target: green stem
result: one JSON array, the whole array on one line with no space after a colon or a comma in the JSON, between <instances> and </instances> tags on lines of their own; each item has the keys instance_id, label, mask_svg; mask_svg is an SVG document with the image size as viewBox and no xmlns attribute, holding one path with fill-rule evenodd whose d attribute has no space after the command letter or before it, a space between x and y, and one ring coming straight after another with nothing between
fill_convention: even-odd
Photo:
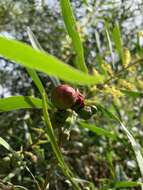
<instances>
[{"instance_id":1,"label":"green stem","mask_svg":"<svg viewBox=\"0 0 143 190\"><path fill-rule=\"evenodd\" d=\"M55 160L51 163L51 167L46 175L46 176L43 186L41 190L45 190L48 184L53 171L57 165L57 162Z\"/></svg>"},{"instance_id":2,"label":"green stem","mask_svg":"<svg viewBox=\"0 0 143 190\"><path fill-rule=\"evenodd\" d=\"M58 146L54 133L50 119L48 112L47 99L46 93L44 92L42 96L43 96L43 109L44 119L46 126L46 131L49 137L52 148L55 154L61 168L64 174L69 180L72 184L74 189L77 190L81 190L81 189L77 183L73 180L73 175L69 168L64 161L61 153Z\"/></svg>"},{"instance_id":3,"label":"green stem","mask_svg":"<svg viewBox=\"0 0 143 190\"><path fill-rule=\"evenodd\" d=\"M115 75L111 77L106 81L105 80L104 85L109 83L111 81L117 79L117 77L121 75L123 72L127 71L130 67L134 66L142 61L143 61L143 58L139 59L134 62L133 62L126 67L121 70L115 74Z\"/></svg>"}]
</instances>

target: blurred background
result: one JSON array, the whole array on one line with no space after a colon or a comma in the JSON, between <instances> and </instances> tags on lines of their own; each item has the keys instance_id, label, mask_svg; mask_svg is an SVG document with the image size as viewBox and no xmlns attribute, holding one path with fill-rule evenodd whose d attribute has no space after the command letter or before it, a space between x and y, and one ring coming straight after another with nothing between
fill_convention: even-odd
<instances>
[{"instance_id":1,"label":"blurred background","mask_svg":"<svg viewBox=\"0 0 143 190\"><path fill-rule=\"evenodd\" d=\"M116 140L106 138L95 134L84 129L79 129L78 125L73 116L69 118L66 124L67 129L66 134L70 135L70 140L66 140L62 148L65 159L70 165L76 175L80 178L91 182L95 189L105 190L114 189L112 183L116 180L131 180L135 181L140 180L140 173L135 158L134 154L126 137L120 132L115 123L103 117L99 115L94 117L91 121L100 127L104 127L119 135ZM112 67L108 68L113 62L115 66L115 72L120 66L120 61L119 57L115 51L111 55L109 49L109 35L110 37L115 23L119 23L123 45L132 55L131 61L138 57L138 42L142 48L142 36L138 37L138 33L143 31L143 0L72 0L72 5L77 21L77 26L83 43L85 54L85 60L90 72L97 72L93 69L99 70L97 64L101 59L105 61L105 68L112 77ZM59 1L55 0L0 0L0 35L10 38L19 40L30 44L27 32L27 27L30 27L44 50L49 53L59 58L68 64L73 65L75 55L71 47L71 42L65 28L60 8ZM54 161L50 146L45 139L45 134L43 134L43 123L41 119L42 112L38 110L21 110L12 112L0 113L0 135L17 151L24 154L25 161L40 184L42 184L49 169ZM143 146L143 112L143 102L141 97L136 98L124 97L119 89L134 90L143 91L143 70L141 66L133 69L130 74L127 73L117 82L103 90L94 88L88 89L81 88L89 99L94 97L97 102L110 107L117 112L118 116L124 120L138 142ZM0 57L0 97L2 98L14 95L20 95L41 97L38 92L32 81L23 67ZM6 182L13 184L18 184L34 190L36 188L31 177L7 151L0 147L0 180ZM50 177L50 190L63 190L72 189L57 165L56 165ZM38 73L49 95L53 85L48 76L42 73ZM42 135L40 142L36 140ZM140 187L132 188L130 188L140 190ZM113 87L120 87L114 90Z\"/></svg>"}]
</instances>

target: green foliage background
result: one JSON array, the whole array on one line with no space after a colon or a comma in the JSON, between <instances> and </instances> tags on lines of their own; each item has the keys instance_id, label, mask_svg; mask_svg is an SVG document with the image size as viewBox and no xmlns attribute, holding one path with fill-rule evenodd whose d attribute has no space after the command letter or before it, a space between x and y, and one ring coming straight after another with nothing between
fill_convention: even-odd
<instances>
[{"instance_id":1,"label":"green foliage background","mask_svg":"<svg viewBox=\"0 0 143 190\"><path fill-rule=\"evenodd\" d=\"M142 57L142 48L141 44L142 34L142 10L143 6L141 0L134 4L127 0L122 2L109 0L107 1L72 1L72 5L77 21L77 29L84 48L85 63L90 74L94 74L96 76L98 72L104 76L105 81L102 85L82 86L72 85L77 88L86 95L86 105L99 105L105 107L120 119L141 146L141 154L143 145L142 139L143 133L143 80ZM105 115L102 111L98 111L90 120L81 123L81 119L72 112L64 126L63 140L61 148L65 160L75 175L76 179L80 184L82 189L98 189L102 190L113 189L140 189L141 176L134 152L128 139L120 127L120 124L107 114ZM49 179L49 189L53 190L60 189L72 189L69 180L64 176L55 159L45 132L41 109L20 110L7 112L0 112L0 136L7 141L19 157L23 159L22 163L14 154L0 147L0 186L3 190L7 186L17 185L30 189L37 189L35 182L24 166L23 161L35 177L36 181L42 186L43 185L48 172L50 172ZM19 0L5 0L0 3L0 28L1 34L31 44L27 32L28 25L35 35L44 50L60 59L70 65L76 67L76 53L64 25L64 20L62 16L59 2L56 1L53 7L49 1L45 1ZM18 96L23 103L23 107L28 106L21 96L34 96L41 99L41 96L33 82L27 73L26 69L1 57L0 66L0 88L1 98L13 95ZM39 76L49 97L55 84L52 82L50 77L40 72ZM4 108L4 104L0 103L0 111L9 108ZM38 101L38 106L42 106L40 100L37 99L33 101ZM56 129L54 133L58 136L60 130ZM50 117L55 109L54 108L50 109Z\"/></svg>"}]
</instances>

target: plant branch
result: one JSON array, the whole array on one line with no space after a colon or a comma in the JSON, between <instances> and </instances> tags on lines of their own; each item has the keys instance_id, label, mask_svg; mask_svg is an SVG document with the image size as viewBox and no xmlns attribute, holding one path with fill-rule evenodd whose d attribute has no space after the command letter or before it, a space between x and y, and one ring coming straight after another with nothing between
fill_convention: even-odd
<instances>
[{"instance_id":1,"label":"plant branch","mask_svg":"<svg viewBox=\"0 0 143 190\"><path fill-rule=\"evenodd\" d=\"M50 119L48 111L47 98L47 96L45 92L44 91L42 95L43 103L43 109L44 119L46 126L46 131L49 137L51 145L56 157L61 168L64 174L69 180L73 186L74 189L77 190L81 190L80 186L79 186L73 178L73 175L67 164L66 164L64 160L61 152L57 143L57 141L55 137L54 132Z\"/></svg>"},{"instance_id":2,"label":"plant branch","mask_svg":"<svg viewBox=\"0 0 143 190\"><path fill-rule=\"evenodd\" d=\"M115 74L115 75L111 77L106 81L105 80L104 85L109 83L110 81L114 80L124 72L130 68L130 67L134 66L142 61L143 61L143 58L142 58L140 59L139 59L133 62L126 67L121 70Z\"/></svg>"}]
</instances>

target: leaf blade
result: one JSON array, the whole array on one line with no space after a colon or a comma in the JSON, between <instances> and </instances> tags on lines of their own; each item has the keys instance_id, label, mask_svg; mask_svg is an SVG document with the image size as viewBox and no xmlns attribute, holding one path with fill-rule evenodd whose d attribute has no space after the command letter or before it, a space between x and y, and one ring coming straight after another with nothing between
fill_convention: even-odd
<instances>
[{"instance_id":1,"label":"leaf blade","mask_svg":"<svg viewBox=\"0 0 143 190\"><path fill-rule=\"evenodd\" d=\"M114 29L113 27L113 31L112 36L115 44L116 50L119 56L122 61L123 64L123 46L122 42L123 44L122 40L119 26L116 22Z\"/></svg>"},{"instance_id":2,"label":"leaf blade","mask_svg":"<svg viewBox=\"0 0 143 190\"><path fill-rule=\"evenodd\" d=\"M27 31L32 47L36 50L44 51L38 41L36 37L33 33L29 27L28 26ZM32 78L39 90L41 94L43 93L44 89L44 88L41 81L40 82L40 78L39 78L37 73L33 70L27 68L27 70L29 74ZM53 81L54 86L58 86L60 83L60 81L56 78L52 78L51 76L52 83Z\"/></svg>"},{"instance_id":3,"label":"leaf blade","mask_svg":"<svg viewBox=\"0 0 143 190\"><path fill-rule=\"evenodd\" d=\"M1 137L0 138L0 146L1 144L4 148L13 153L14 151L10 145Z\"/></svg>"},{"instance_id":4,"label":"leaf blade","mask_svg":"<svg viewBox=\"0 0 143 190\"><path fill-rule=\"evenodd\" d=\"M37 108L39 109L42 108L42 101L41 99L28 96L14 96L12 97L11 97L0 99L0 112L10 111L15 110L22 109Z\"/></svg>"},{"instance_id":5,"label":"leaf blade","mask_svg":"<svg viewBox=\"0 0 143 190\"><path fill-rule=\"evenodd\" d=\"M103 77L100 75L95 77L84 73L79 71L64 63L58 59L51 55L47 54L43 52L37 51L30 47L30 46L15 40L5 39L7 38L0 37L0 53L1 55L22 65L28 67L32 69L38 70L42 72L46 73L51 76L55 76L58 77L63 80L73 83L83 85L89 85L96 84L102 82L103 82Z\"/></svg>"},{"instance_id":6,"label":"leaf blade","mask_svg":"<svg viewBox=\"0 0 143 190\"><path fill-rule=\"evenodd\" d=\"M139 167L142 178L143 178L143 157L141 151L140 144L138 144L130 132L120 119L115 115L104 107L100 105L96 105L98 109L109 116L114 120L118 122L120 124L121 128L127 136L131 144L133 150L135 154L137 163L138 163L138 167ZM143 189L143 184L142 187Z\"/></svg>"},{"instance_id":7,"label":"leaf blade","mask_svg":"<svg viewBox=\"0 0 143 190\"><path fill-rule=\"evenodd\" d=\"M82 71L86 73L88 72L85 62L84 57L84 52L82 44L79 33L78 34L76 22L72 9L72 8L70 4L70 1L68 0L60 0L62 12L63 17L66 28L69 35L72 40L72 42L73 48L76 54L76 57L75 66Z\"/></svg>"},{"instance_id":8,"label":"leaf blade","mask_svg":"<svg viewBox=\"0 0 143 190\"><path fill-rule=\"evenodd\" d=\"M106 137L115 139L116 137L117 136L113 134L107 130L102 128L96 127L95 125L82 122L81 121L79 126L83 128L86 128L91 131L97 134L97 135L106 136Z\"/></svg>"},{"instance_id":9,"label":"leaf blade","mask_svg":"<svg viewBox=\"0 0 143 190\"><path fill-rule=\"evenodd\" d=\"M115 186L113 186L117 189L119 188L130 187L136 187L141 185L141 183L133 181L117 181L119 182L115 182Z\"/></svg>"},{"instance_id":10,"label":"leaf blade","mask_svg":"<svg viewBox=\"0 0 143 190\"><path fill-rule=\"evenodd\" d=\"M143 93L138 91L124 90L121 89L121 93L122 92L129 97L136 98L141 97L139 98L143 97Z\"/></svg>"}]
</instances>

